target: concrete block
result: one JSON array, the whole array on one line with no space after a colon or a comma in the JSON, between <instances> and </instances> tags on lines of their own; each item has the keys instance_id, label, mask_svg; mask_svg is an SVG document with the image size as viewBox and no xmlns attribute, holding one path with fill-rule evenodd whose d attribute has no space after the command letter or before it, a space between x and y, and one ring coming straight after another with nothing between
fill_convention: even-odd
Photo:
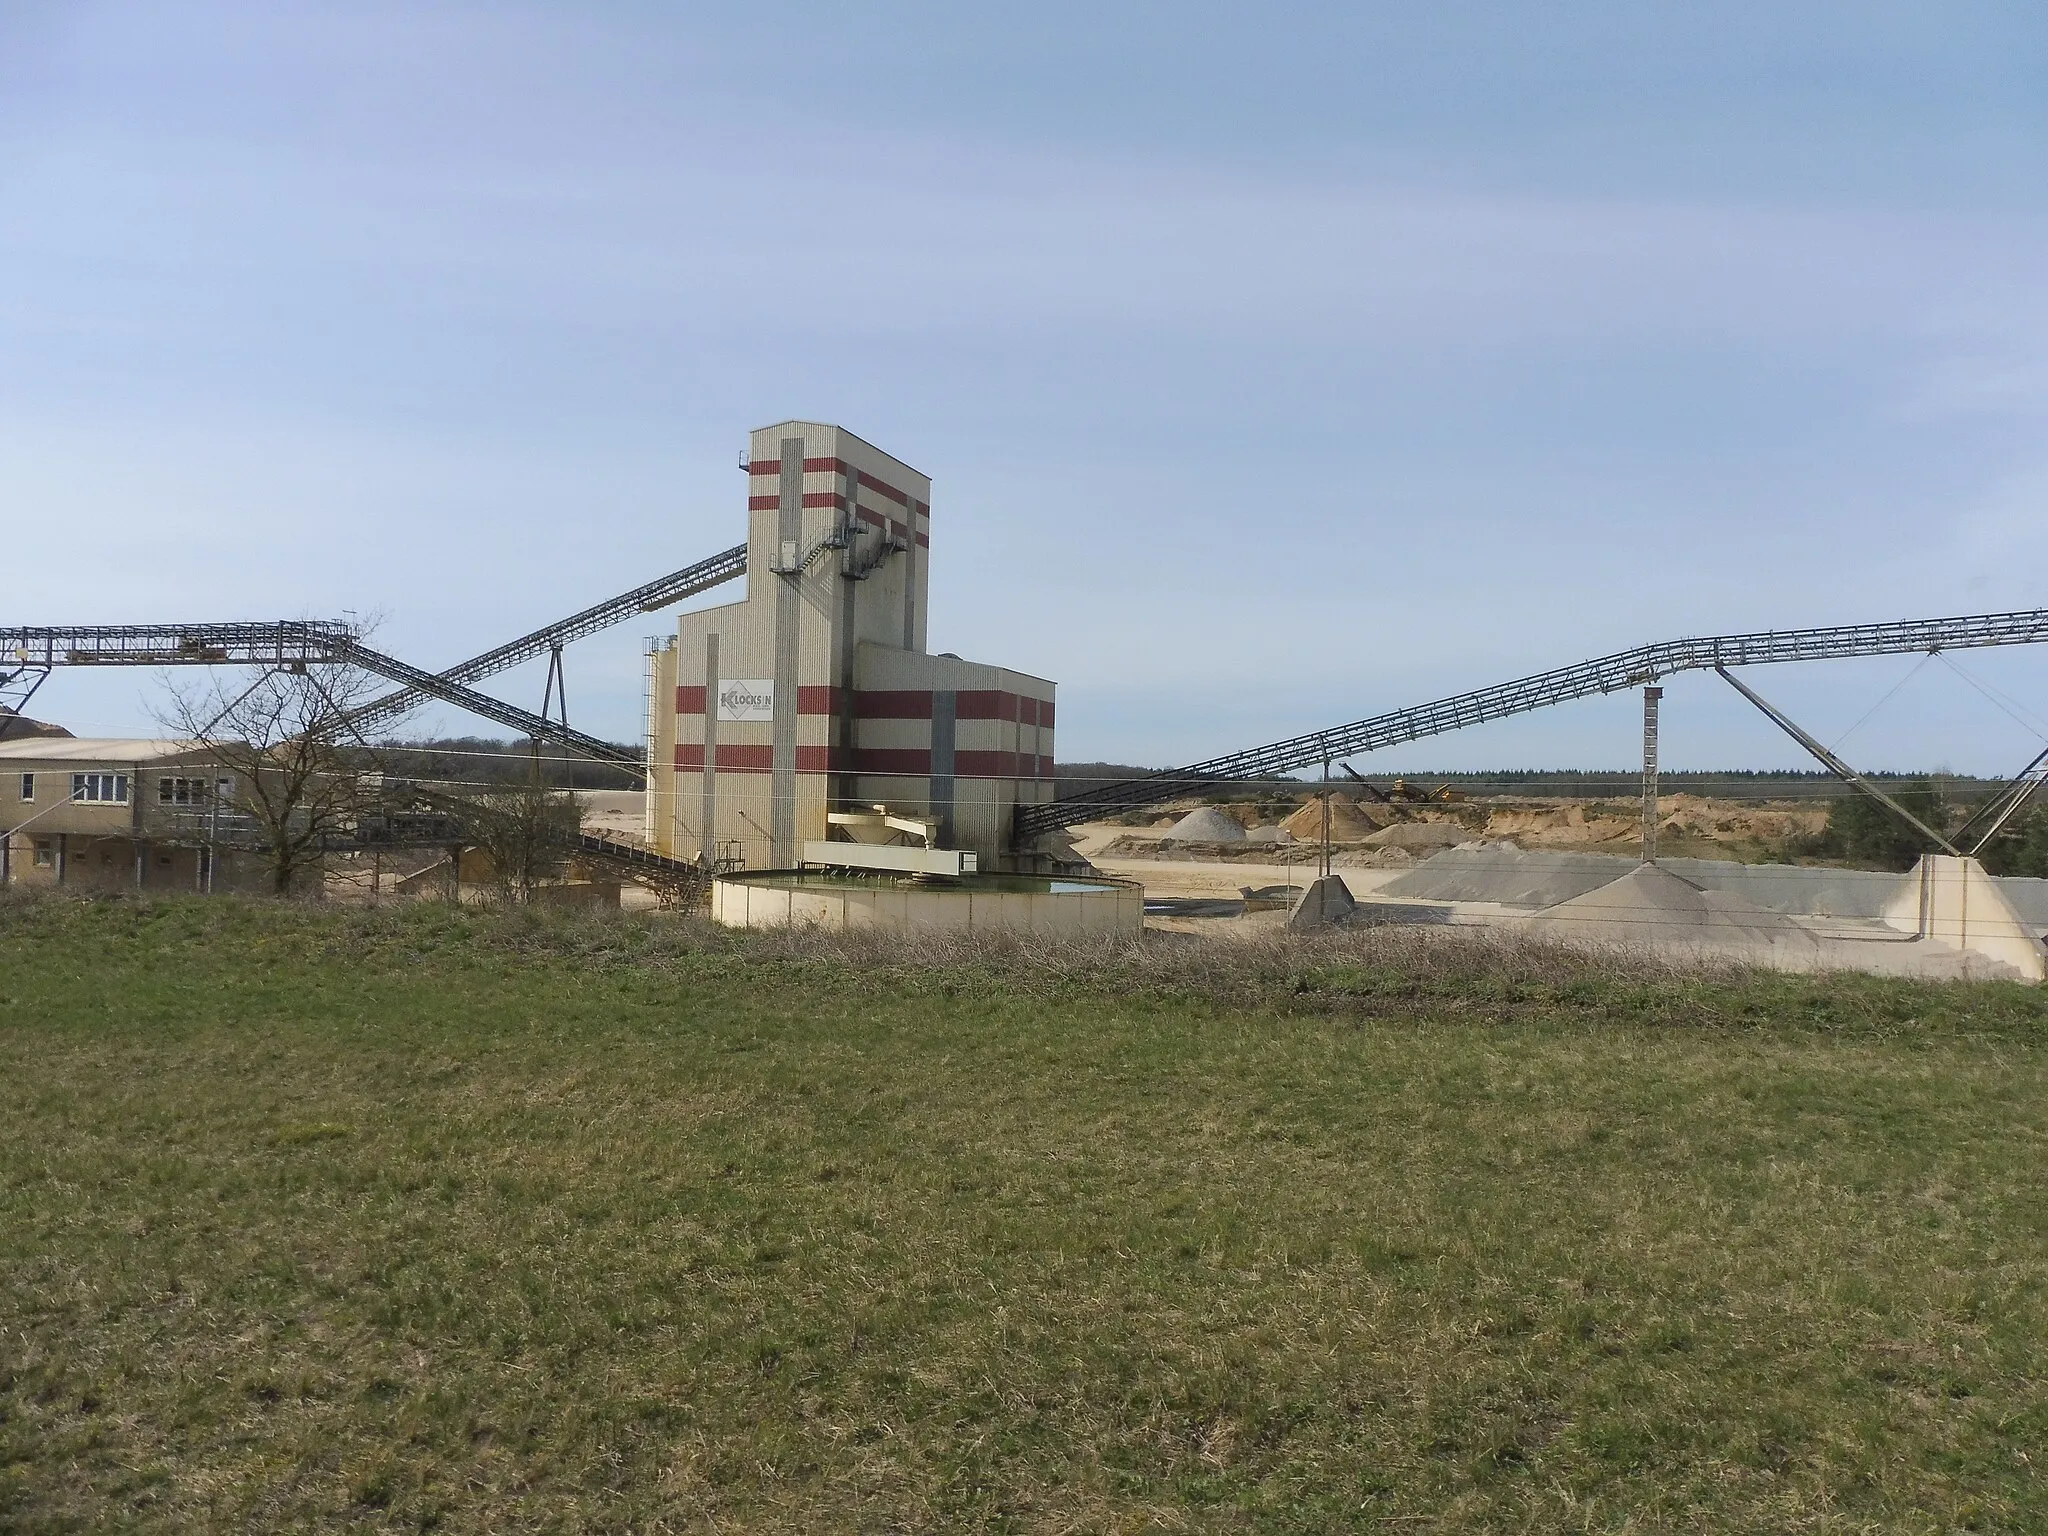
<instances>
[{"instance_id":1,"label":"concrete block","mask_svg":"<svg viewBox=\"0 0 2048 1536\"><path fill-rule=\"evenodd\" d=\"M1289 931L1308 931L1333 925L1342 921L1356 911L1356 904L1342 878L1334 874L1320 877L1311 883L1291 909L1286 926Z\"/></svg>"},{"instance_id":2,"label":"concrete block","mask_svg":"<svg viewBox=\"0 0 2048 1536\"><path fill-rule=\"evenodd\" d=\"M2048 978L2048 957L2039 938L2021 918L1998 885L1976 859L1928 853L1902 881L1899 890L1882 915L1889 926L1998 961L2015 969L2025 979L2038 982Z\"/></svg>"}]
</instances>

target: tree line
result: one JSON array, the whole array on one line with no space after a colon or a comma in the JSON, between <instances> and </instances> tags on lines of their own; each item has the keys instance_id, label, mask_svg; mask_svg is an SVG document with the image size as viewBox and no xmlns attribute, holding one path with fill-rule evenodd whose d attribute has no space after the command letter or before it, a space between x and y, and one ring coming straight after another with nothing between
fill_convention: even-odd
<instances>
[{"instance_id":1,"label":"tree line","mask_svg":"<svg viewBox=\"0 0 2048 1536\"><path fill-rule=\"evenodd\" d=\"M1938 851L1925 837L1882 806L1862 794L1846 794L1832 802L1826 826L1812 850L1814 854L1862 867L1898 870L1910 869L1924 853ZM2048 805L2033 805L2007 823L1978 856L1992 874L2048 877ZM1946 791L1924 775L1886 789L1892 798L1926 825L1947 835L1957 832L1985 802L1983 796L1963 796Z\"/></svg>"}]
</instances>

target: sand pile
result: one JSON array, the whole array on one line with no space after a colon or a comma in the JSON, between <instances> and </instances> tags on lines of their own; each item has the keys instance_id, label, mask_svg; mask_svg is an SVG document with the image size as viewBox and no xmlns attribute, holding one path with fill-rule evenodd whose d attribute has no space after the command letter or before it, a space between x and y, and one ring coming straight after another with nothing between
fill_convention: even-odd
<instances>
[{"instance_id":1,"label":"sand pile","mask_svg":"<svg viewBox=\"0 0 2048 1536\"><path fill-rule=\"evenodd\" d=\"M1636 868L1638 861L1624 856L1524 849L1511 842L1490 842L1445 850L1382 888L1385 896L1431 901L1486 902L1533 908L1550 907L1588 893ZM1761 909L1799 916L1848 919L1877 919L1895 895L1903 876L1890 873L1811 866L1743 864L1729 861L1677 858L1659 861L1658 867L1704 890L1723 893ZM2048 881L2004 877L1995 882L2023 919L2048 929Z\"/></svg>"},{"instance_id":2,"label":"sand pile","mask_svg":"<svg viewBox=\"0 0 2048 1536\"><path fill-rule=\"evenodd\" d=\"M1718 860L1674 858L1659 860L1661 866L1701 887L1740 896L1762 908L1798 915L1845 918L1874 918L1880 916L1898 887L1901 877L1892 873L1807 866L1737 863Z\"/></svg>"},{"instance_id":3,"label":"sand pile","mask_svg":"<svg viewBox=\"0 0 2048 1536\"><path fill-rule=\"evenodd\" d=\"M1333 842L1361 842L1379 830L1382 824L1367 814L1351 799L1342 795L1332 795L1330 807L1330 837ZM1312 799L1297 809L1282 825L1299 842L1320 842L1323 835L1323 814L1320 802Z\"/></svg>"},{"instance_id":4,"label":"sand pile","mask_svg":"<svg viewBox=\"0 0 2048 1536\"><path fill-rule=\"evenodd\" d=\"M1461 824L1454 822L1404 822L1391 825L1362 839L1366 846L1377 848L1399 848L1412 852L1450 848L1473 840L1474 834Z\"/></svg>"},{"instance_id":5,"label":"sand pile","mask_svg":"<svg viewBox=\"0 0 2048 1536\"><path fill-rule=\"evenodd\" d=\"M1284 827L1276 825L1263 825L1250 828L1246 833L1247 842L1281 844L1295 841L1294 835Z\"/></svg>"},{"instance_id":6,"label":"sand pile","mask_svg":"<svg viewBox=\"0 0 2048 1536\"><path fill-rule=\"evenodd\" d=\"M1177 841L1222 843L1245 841L1246 835L1242 824L1216 807L1204 806L1186 814L1173 824L1168 836Z\"/></svg>"},{"instance_id":7,"label":"sand pile","mask_svg":"<svg viewBox=\"0 0 2048 1536\"><path fill-rule=\"evenodd\" d=\"M1660 830L1675 835L1687 835L1705 838L1728 837L1767 841L1818 834L1824 829L1827 817L1825 808L1754 807L1683 794L1659 798Z\"/></svg>"},{"instance_id":8,"label":"sand pile","mask_svg":"<svg viewBox=\"0 0 2048 1536\"><path fill-rule=\"evenodd\" d=\"M1627 873L1637 861L1617 857L1524 850L1506 841L1445 850L1387 885L1383 894L1419 900L1490 902L1535 908L1550 907L1591 891Z\"/></svg>"},{"instance_id":9,"label":"sand pile","mask_svg":"<svg viewBox=\"0 0 2048 1536\"><path fill-rule=\"evenodd\" d=\"M1706 889L1656 865L1638 865L1632 871L1595 889L1526 918L1530 933L1588 943L1642 945L1690 950L1708 950L1767 963L1814 960L1820 952L1816 938L1786 915L1759 907L1734 894Z\"/></svg>"}]
</instances>

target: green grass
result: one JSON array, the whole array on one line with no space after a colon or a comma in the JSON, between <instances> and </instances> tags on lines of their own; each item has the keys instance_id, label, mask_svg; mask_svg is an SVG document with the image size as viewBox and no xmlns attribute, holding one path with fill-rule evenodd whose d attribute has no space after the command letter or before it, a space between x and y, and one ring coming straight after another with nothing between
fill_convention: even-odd
<instances>
[{"instance_id":1,"label":"green grass","mask_svg":"<svg viewBox=\"0 0 2048 1536\"><path fill-rule=\"evenodd\" d=\"M2048 1441L2048 1006L2029 989L1617 968L1545 951L1392 930L1321 942L1062 951L724 936L696 925L412 909L334 912L228 901L0 903L0 1529L892 1530L1859 1531L2023 1530L2048 1524L2040 1475Z\"/></svg>"}]
</instances>

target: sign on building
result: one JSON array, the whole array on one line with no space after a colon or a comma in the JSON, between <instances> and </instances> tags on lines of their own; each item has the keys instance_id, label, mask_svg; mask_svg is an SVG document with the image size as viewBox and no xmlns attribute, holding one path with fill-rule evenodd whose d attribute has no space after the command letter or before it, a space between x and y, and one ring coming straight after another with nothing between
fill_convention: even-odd
<instances>
[{"instance_id":1,"label":"sign on building","mask_svg":"<svg viewBox=\"0 0 2048 1536\"><path fill-rule=\"evenodd\" d=\"M722 722L768 722L772 720L774 707L774 683L772 679L732 679L719 683L717 693L717 719Z\"/></svg>"}]
</instances>

